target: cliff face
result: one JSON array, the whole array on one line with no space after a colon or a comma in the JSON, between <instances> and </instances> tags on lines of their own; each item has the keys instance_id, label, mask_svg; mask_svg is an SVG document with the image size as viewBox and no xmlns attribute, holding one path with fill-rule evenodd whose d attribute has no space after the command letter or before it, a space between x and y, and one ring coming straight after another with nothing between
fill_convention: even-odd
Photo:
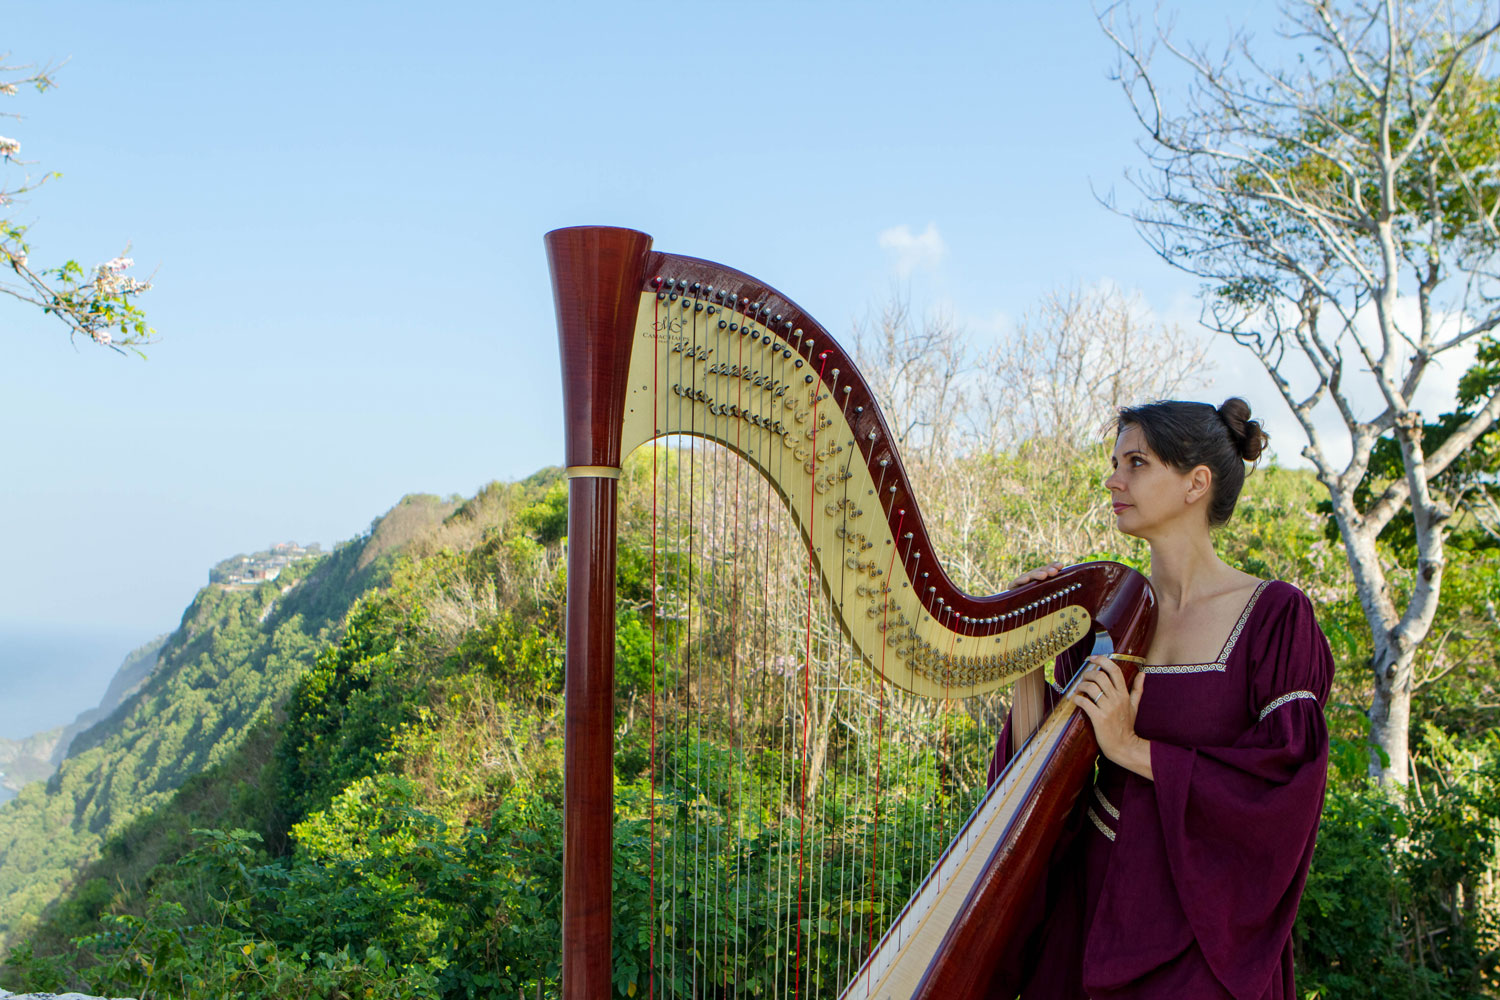
<instances>
[{"instance_id":1,"label":"cliff face","mask_svg":"<svg viewBox=\"0 0 1500 1000\"><path fill-rule=\"evenodd\" d=\"M135 650L127 656L108 686L98 706L80 714L74 722L63 729L50 758L53 769L62 764L74 740L78 735L110 716L145 683L158 664L160 653L171 636L161 635Z\"/></svg>"},{"instance_id":2,"label":"cliff face","mask_svg":"<svg viewBox=\"0 0 1500 1000\"><path fill-rule=\"evenodd\" d=\"M408 498L373 525L371 533L340 546L330 555L290 562L275 577L256 584L209 584L193 599L176 631L137 650L122 666L99 705L68 726L19 741L0 741L0 769L13 796L0 807L0 944L34 924L37 916L96 855L103 840L172 795L186 780L234 754L257 719L272 711L312 663L319 649L336 636L350 605L367 589L385 584L398 543L392 544L392 527L402 542L439 523L455 505L428 497Z\"/></svg>"},{"instance_id":3,"label":"cliff face","mask_svg":"<svg viewBox=\"0 0 1500 1000\"><path fill-rule=\"evenodd\" d=\"M31 735L20 740L13 740L0 737L0 803L13 798L25 784L47 778L55 769L54 759L61 747L66 727L56 727L47 731Z\"/></svg>"},{"instance_id":4,"label":"cliff face","mask_svg":"<svg viewBox=\"0 0 1500 1000\"><path fill-rule=\"evenodd\" d=\"M128 654L112 679L98 705L82 713L70 724L31 735L20 740L0 739L0 803L13 799L27 784L50 778L65 758L75 737L110 716L133 694L138 690L157 665L160 652L169 637L163 634Z\"/></svg>"}]
</instances>

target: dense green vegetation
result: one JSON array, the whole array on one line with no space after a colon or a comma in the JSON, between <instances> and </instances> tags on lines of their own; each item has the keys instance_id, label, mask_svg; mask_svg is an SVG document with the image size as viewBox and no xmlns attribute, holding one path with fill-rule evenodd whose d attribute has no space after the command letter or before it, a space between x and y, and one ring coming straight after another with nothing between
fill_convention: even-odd
<instances>
[{"instance_id":1,"label":"dense green vegetation","mask_svg":"<svg viewBox=\"0 0 1500 1000\"><path fill-rule=\"evenodd\" d=\"M343 547L292 591L205 592L169 648L176 686L152 689L83 755L92 772L64 770L54 792L32 788L7 821L67 802L85 821L65 828L102 846L80 874L54 851L54 869L1 869L35 918L15 922L0 983L154 997L477 997L552 994L559 967L563 489L550 472L520 484L491 487L436 522L408 527L384 572L356 576L361 548ZM932 845L972 801L1000 705L883 704L885 735L860 745L842 734L867 722L856 691L798 707L774 678L726 699L710 675L685 676L687 659L777 666L782 646L735 630L736 613L760 598L737 587L712 530L679 547L658 542L654 587L647 467L637 460L624 483L618 624L614 971L621 997L670 981L701 994L731 975L752 991L774 992L800 948L805 993L832 995L876 924L900 906L928 865ZM1256 473L1221 549L1249 571L1300 582L1315 599L1341 668L1330 719L1336 743L1325 821L1297 932L1300 984L1308 997L1489 996L1495 971L1495 833L1500 810L1500 748L1489 733L1495 648L1486 616L1497 569L1481 544L1451 566L1442 645L1429 649L1423 675L1435 691L1418 746L1413 802L1397 801L1365 780L1363 717L1369 644L1338 548L1326 539L1310 476L1272 468ZM986 574L1039 559L1008 527L1021 455L973 461L965 475L994 498L992 511L963 529ZM804 790L797 749L726 731L771 733L779 715L803 712L828 731L814 797L831 804L805 821L791 805ZM192 730L160 744L174 755L122 752L154 716L180 727L189 716L214 720L211 747ZM880 816L837 805L872 764L888 773ZM1064 557L1140 558L1119 536L1082 530ZM665 470L659 494L733 487L722 475ZM238 663L288 663L251 684L214 667L219 650L240 650ZM112 796L104 752L119 753L119 773L143 791L131 810ZM718 863L702 870L670 861L692 841L715 843ZM1052 473L1060 482L1096 483L1096 452ZM934 511L938 544L951 544L954 521ZM313 587L319 576L346 595L338 601ZM1095 494L1072 500L1083 525ZM836 842L839 850L806 851L809 840ZM688 717L687 697L709 710Z\"/></svg>"},{"instance_id":2,"label":"dense green vegetation","mask_svg":"<svg viewBox=\"0 0 1500 1000\"><path fill-rule=\"evenodd\" d=\"M340 628L345 612L358 594L384 581L410 521L429 522L449 509L431 498L409 498L363 537L323 560L292 565L279 579L245 591L206 587L184 613L183 622L161 651L161 662L146 684L106 719L77 735L60 770L44 783L29 785L0 814L0 940L15 940L29 932L41 910L97 852L103 841L124 831L132 819L168 802L187 779L228 759L257 722L282 701L322 647Z\"/></svg>"}]
</instances>

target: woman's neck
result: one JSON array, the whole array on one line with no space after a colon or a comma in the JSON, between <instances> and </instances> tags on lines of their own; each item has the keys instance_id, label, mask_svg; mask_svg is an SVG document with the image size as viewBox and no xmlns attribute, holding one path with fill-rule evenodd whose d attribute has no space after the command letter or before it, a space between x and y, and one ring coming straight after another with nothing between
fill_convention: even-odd
<instances>
[{"instance_id":1,"label":"woman's neck","mask_svg":"<svg viewBox=\"0 0 1500 1000\"><path fill-rule=\"evenodd\" d=\"M1208 532L1205 527L1202 531L1174 532L1150 541L1151 566L1150 581L1159 601L1178 609L1201 598L1222 591L1237 573L1217 556Z\"/></svg>"}]
</instances>

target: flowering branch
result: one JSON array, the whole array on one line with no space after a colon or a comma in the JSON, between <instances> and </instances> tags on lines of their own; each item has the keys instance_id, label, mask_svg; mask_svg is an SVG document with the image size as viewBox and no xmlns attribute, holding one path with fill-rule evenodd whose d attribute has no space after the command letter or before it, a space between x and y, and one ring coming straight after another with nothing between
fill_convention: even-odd
<instances>
[{"instance_id":1,"label":"flowering branch","mask_svg":"<svg viewBox=\"0 0 1500 1000\"><path fill-rule=\"evenodd\" d=\"M88 270L71 258L58 267L32 268L26 226L0 215L0 276L7 266L11 273L0 278L0 293L35 306L66 324L73 339L81 335L93 342L123 353L128 350L142 356L139 348L153 341L154 331L147 325L145 314L134 301L136 296L150 289L151 283L125 274L134 262L124 254ZM10 65L7 55L0 55L0 97L17 97L23 87L43 92L54 86L52 69ZM51 172L35 177L28 174L17 187L0 185L0 213L18 198L59 175ZM19 159L22 144L16 139L0 135L0 165L23 167L28 163ZM0 117L21 118L14 112L0 111Z\"/></svg>"}]
</instances>

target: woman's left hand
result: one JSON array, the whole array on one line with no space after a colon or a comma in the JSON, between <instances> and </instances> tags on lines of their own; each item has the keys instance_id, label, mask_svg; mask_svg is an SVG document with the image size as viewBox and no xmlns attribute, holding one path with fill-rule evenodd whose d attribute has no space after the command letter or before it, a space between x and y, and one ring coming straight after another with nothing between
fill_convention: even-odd
<instances>
[{"instance_id":1,"label":"woman's left hand","mask_svg":"<svg viewBox=\"0 0 1500 1000\"><path fill-rule=\"evenodd\" d=\"M1075 689L1072 701L1089 716L1101 753L1115 763L1148 779L1152 779L1149 741L1142 738L1135 732L1135 721L1145 679L1145 672L1138 672L1132 685L1128 687L1119 666L1106 656L1096 655L1088 658L1091 667Z\"/></svg>"}]
</instances>

